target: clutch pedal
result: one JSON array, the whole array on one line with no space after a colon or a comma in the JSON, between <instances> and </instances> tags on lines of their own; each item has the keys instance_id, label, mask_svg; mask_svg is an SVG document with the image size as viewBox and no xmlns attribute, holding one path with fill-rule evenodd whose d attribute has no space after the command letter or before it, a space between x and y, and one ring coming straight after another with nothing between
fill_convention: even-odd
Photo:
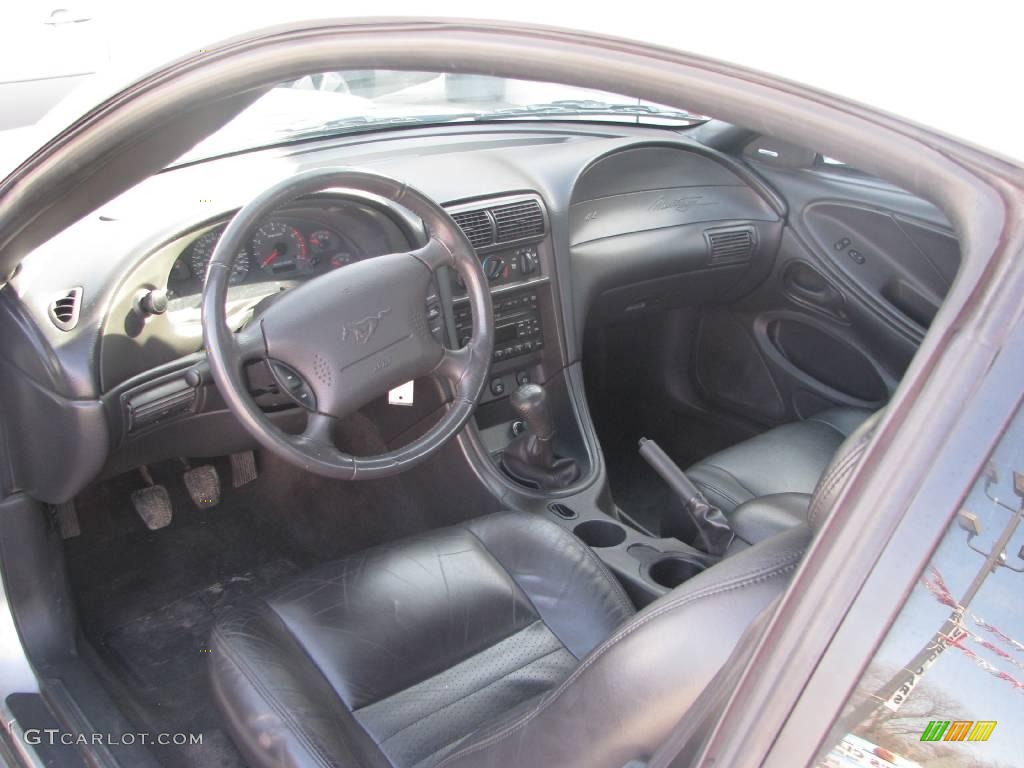
<instances>
[{"instance_id":1,"label":"clutch pedal","mask_svg":"<svg viewBox=\"0 0 1024 768\"><path fill-rule=\"evenodd\" d=\"M131 501L136 511L149 530L158 530L169 525L173 517L173 507L167 489L162 485L155 484L147 466L140 467L140 472L147 483L147 487L134 491L131 495Z\"/></svg>"}]
</instances>

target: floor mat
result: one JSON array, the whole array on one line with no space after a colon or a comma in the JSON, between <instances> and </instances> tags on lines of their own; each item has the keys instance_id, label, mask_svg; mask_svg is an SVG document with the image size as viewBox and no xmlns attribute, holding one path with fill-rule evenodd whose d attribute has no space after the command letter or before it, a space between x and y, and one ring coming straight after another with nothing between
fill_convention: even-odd
<instances>
[{"instance_id":1,"label":"floor mat","mask_svg":"<svg viewBox=\"0 0 1024 768\"><path fill-rule=\"evenodd\" d=\"M196 695L206 689L208 641L214 623L224 611L279 583L287 576L298 571L296 564L286 560L277 560L254 569L226 577L195 592L105 633L97 648L121 679L130 684L143 708L152 711L151 717L159 719L161 729L170 732L200 733L217 727L219 718L209 697Z\"/></svg>"}]
</instances>

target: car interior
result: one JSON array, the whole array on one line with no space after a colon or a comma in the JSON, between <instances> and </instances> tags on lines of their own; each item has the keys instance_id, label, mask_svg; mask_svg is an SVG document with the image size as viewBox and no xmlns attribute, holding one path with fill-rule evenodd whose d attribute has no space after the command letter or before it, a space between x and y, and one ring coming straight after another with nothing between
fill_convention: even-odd
<instances>
[{"instance_id":1,"label":"car interior","mask_svg":"<svg viewBox=\"0 0 1024 768\"><path fill-rule=\"evenodd\" d=\"M201 734L201 743L119 743L98 748L106 764L186 766L456 766L621 765L652 752L711 686L749 626L780 597L853 468L958 273L961 250L952 226L934 204L819 151L712 118L684 126L551 118L382 127L179 162L144 180L35 249L0 294L0 408L14 494L4 501L0 549L11 610L44 692L7 701L20 722L117 733ZM84 764L74 747L55 745L52 764Z\"/></svg>"}]
</instances>

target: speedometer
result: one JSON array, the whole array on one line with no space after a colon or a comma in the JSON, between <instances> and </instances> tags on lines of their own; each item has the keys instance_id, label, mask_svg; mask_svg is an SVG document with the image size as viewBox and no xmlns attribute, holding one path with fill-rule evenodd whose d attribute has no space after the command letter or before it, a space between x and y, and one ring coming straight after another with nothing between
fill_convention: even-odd
<instances>
[{"instance_id":1,"label":"speedometer","mask_svg":"<svg viewBox=\"0 0 1024 768\"><path fill-rule=\"evenodd\" d=\"M215 229L205 234L192 243L191 265L193 274L204 280L215 247L222 233L222 229ZM235 255L229 280L230 284L236 285L244 281L250 271L250 256L248 250L243 248Z\"/></svg>"},{"instance_id":2,"label":"speedometer","mask_svg":"<svg viewBox=\"0 0 1024 768\"><path fill-rule=\"evenodd\" d=\"M259 267L270 274L280 275L295 272L306 272L312 267L305 239L297 228L281 222L268 222L258 229L252 241L253 254Z\"/></svg>"}]
</instances>

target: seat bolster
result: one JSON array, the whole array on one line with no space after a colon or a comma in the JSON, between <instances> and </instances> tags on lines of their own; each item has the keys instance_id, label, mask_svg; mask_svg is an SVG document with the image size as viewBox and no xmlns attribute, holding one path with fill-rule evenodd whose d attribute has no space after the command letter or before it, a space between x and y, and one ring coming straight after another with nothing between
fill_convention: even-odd
<instances>
[{"instance_id":1,"label":"seat bolster","mask_svg":"<svg viewBox=\"0 0 1024 768\"><path fill-rule=\"evenodd\" d=\"M615 628L635 613L635 608L620 584L588 546L553 522L538 515L503 513L473 520L465 524L526 595L545 624L574 656L581 658L610 635Z\"/></svg>"},{"instance_id":2,"label":"seat bolster","mask_svg":"<svg viewBox=\"0 0 1024 768\"><path fill-rule=\"evenodd\" d=\"M390 768L390 764L329 686L314 663L289 634L287 629L270 607L263 603L255 603L246 608L233 611L218 622L211 638L210 676L213 694L243 756L250 765L285 765L303 768L308 766L345 768L357 765L372 768Z\"/></svg>"},{"instance_id":3,"label":"seat bolster","mask_svg":"<svg viewBox=\"0 0 1024 768\"><path fill-rule=\"evenodd\" d=\"M732 528L737 537L750 544L765 540L776 534L807 522L808 511L812 496L804 493L782 493L760 497L746 502L737 507L730 517Z\"/></svg>"},{"instance_id":4,"label":"seat bolster","mask_svg":"<svg viewBox=\"0 0 1024 768\"><path fill-rule=\"evenodd\" d=\"M870 411L857 408L833 408L805 420L782 425L712 455L689 468L687 474L709 499L729 516L738 506L756 497L787 492L812 493L829 462L845 438L849 435L871 415Z\"/></svg>"},{"instance_id":5,"label":"seat bolster","mask_svg":"<svg viewBox=\"0 0 1024 768\"><path fill-rule=\"evenodd\" d=\"M469 737L460 748L438 763L436 768L521 768L558 765L562 768L620 768L633 760L644 760L660 745L730 655L748 625L784 591L810 539L810 527L802 525L742 551L692 579L640 611L586 657L565 682L527 708L503 718Z\"/></svg>"}]
</instances>

